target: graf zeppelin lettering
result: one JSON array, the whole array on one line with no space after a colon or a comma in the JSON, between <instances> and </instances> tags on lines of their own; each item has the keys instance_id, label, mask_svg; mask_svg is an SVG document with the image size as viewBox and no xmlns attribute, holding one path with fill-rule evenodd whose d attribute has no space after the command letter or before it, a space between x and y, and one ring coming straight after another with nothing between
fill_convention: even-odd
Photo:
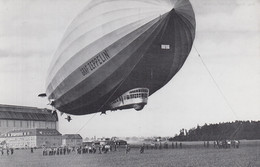
<instances>
[{"instance_id":1,"label":"graf zeppelin lettering","mask_svg":"<svg viewBox=\"0 0 260 167\"><path fill-rule=\"evenodd\" d=\"M110 59L110 57L107 51L105 50L103 51L89 61L80 68L80 70L83 76L85 76L89 74L89 73L93 71L100 66L106 62Z\"/></svg>"}]
</instances>

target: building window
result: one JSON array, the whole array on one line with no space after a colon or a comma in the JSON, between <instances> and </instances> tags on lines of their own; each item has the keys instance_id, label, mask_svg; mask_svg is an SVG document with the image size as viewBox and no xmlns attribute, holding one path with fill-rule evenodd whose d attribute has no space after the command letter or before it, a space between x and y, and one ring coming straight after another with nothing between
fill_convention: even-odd
<instances>
[{"instance_id":1,"label":"building window","mask_svg":"<svg viewBox=\"0 0 260 167\"><path fill-rule=\"evenodd\" d=\"M52 125L51 128L54 129L55 129L55 122L52 122L51 125Z\"/></svg>"},{"instance_id":2,"label":"building window","mask_svg":"<svg viewBox=\"0 0 260 167\"><path fill-rule=\"evenodd\" d=\"M40 128L44 128L44 122L40 122Z\"/></svg>"},{"instance_id":3,"label":"building window","mask_svg":"<svg viewBox=\"0 0 260 167\"><path fill-rule=\"evenodd\" d=\"M0 121L0 128L1 126L1 119Z\"/></svg>"},{"instance_id":4,"label":"building window","mask_svg":"<svg viewBox=\"0 0 260 167\"><path fill-rule=\"evenodd\" d=\"M6 126L6 120L1 120L1 126L4 127Z\"/></svg>"},{"instance_id":5,"label":"building window","mask_svg":"<svg viewBox=\"0 0 260 167\"><path fill-rule=\"evenodd\" d=\"M8 127L8 120L6 120L6 127Z\"/></svg>"},{"instance_id":6,"label":"building window","mask_svg":"<svg viewBox=\"0 0 260 167\"><path fill-rule=\"evenodd\" d=\"M20 121L20 127L22 127L22 121Z\"/></svg>"},{"instance_id":7,"label":"building window","mask_svg":"<svg viewBox=\"0 0 260 167\"><path fill-rule=\"evenodd\" d=\"M13 127L15 127L16 126L15 121L14 119L13 123Z\"/></svg>"},{"instance_id":8,"label":"building window","mask_svg":"<svg viewBox=\"0 0 260 167\"><path fill-rule=\"evenodd\" d=\"M29 121L27 121L27 128L29 128Z\"/></svg>"}]
</instances>

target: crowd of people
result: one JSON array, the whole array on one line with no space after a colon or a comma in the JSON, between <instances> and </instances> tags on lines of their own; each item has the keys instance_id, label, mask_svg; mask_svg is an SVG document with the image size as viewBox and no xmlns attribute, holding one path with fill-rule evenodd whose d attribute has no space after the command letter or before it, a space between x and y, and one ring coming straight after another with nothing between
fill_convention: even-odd
<instances>
[{"instance_id":1,"label":"crowd of people","mask_svg":"<svg viewBox=\"0 0 260 167\"><path fill-rule=\"evenodd\" d=\"M93 145L91 146L87 146L69 147L59 147L47 148L43 148L43 156L45 156L50 155L48 156L57 155L62 155L71 154L73 152L77 154L93 154L97 153L101 154L106 153L112 151L112 149L113 147L109 145ZM115 145L115 147L115 152L117 149Z\"/></svg>"},{"instance_id":2,"label":"crowd of people","mask_svg":"<svg viewBox=\"0 0 260 167\"><path fill-rule=\"evenodd\" d=\"M96 153L101 154L105 154L109 152L116 151L118 151L120 146L120 151L123 147L124 148L123 146L115 145L93 145L89 146L85 145L87 146L69 147L64 146L66 147L47 148L43 148L43 152L42 154L43 156L62 155L70 154L74 152L76 154L94 154ZM138 147L141 149L139 149L141 154L144 153L144 150L155 149L166 149L170 148L169 144L167 143L159 143L145 144L145 143ZM177 143L177 142L171 144L171 148L182 148L182 143ZM126 144L125 147L125 152L127 154L130 152L131 148L129 144Z\"/></svg>"},{"instance_id":3,"label":"crowd of people","mask_svg":"<svg viewBox=\"0 0 260 167\"><path fill-rule=\"evenodd\" d=\"M147 150L148 149L167 149L171 147L172 149L179 148L181 149L183 146L182 142L174 142L176 143L172 142L171 144L168 144L168 142L163 142L165 143L159 142L153 142L155 143L151 143L150 146L147 144L145 144Z\"/></svg>"},{"instance_id":4,"label":"crowd of people","mask_svg":"<svg viewBox=\"0 0 260 167\"><path fill-rule=\"evenodd\" d=\"M43 148L43 156L52 155L64 155L69 154L71 153L71 149L68 147L59 147L57 148Z\"/></svg>"},{"instance_id":5,"label":"crowd of people","mask_svg":"<svg viewBox=\"0 0 260 167\"><path fill-rule=\"evenodd\" d=\"M5 148L7 149L0 148L0 152L2 157L5 153L3 152L6 152L6 155L13 155L14 153L14 149L12 148Z\"/></svg>"},{"instance_id":6,"label":"crowd of people","mask_svg":"<svg viewBox=\"0 0 260 167\"><path fill-rule=\"evenodd\" d=\"M240 141L238 140L216 140L218 141L213 141L213 147L216 148L220 148L218 149L225 148L223 149L232 148L239 148L240 146ZM210 147L210 143L209 141L205 142L207 141L204 141L204 147L210 148L208 147Z\"/></svg>"},{"instance_id":7,"label":"crowd of people","mask_svg":"<svg viewBox=\"0 0 260 167\"><path fill-rule=\"evenodd\" d=\"M240 144L240 141L238 140L223 140L221 141L214 141L214 148L239 148Z\"/></svg>"},{"instance_id":8,"label":"crowd of people","mask_svg":"<svg viewBox=\"0 0 260 167\"><path fill-rule=\"evenodd\" d=\"M96 145L94 144L89 146L89 145L74 147L66 147L68 146L60 147L44 147L42 153L43 156L64 155L68 155L72 153L79 154L94 154L96 153L101 154L105 154L112 151L118 151L119 147L122 149L124 147L120 147L120 146L115 144L113 145L104 145L106 144L100 145ZM173 142L169 144L166 142L152 142L154 143L147 144L143 143L139 148L140 154L143 154L145 150L154 149L166 149L170 148L175 149L180 149L184 148L182 142L176 143L178 142ZM223 140L219 141L213 141L213 144L214 148L239 148L240 142L241 141L235 140ZM0 153L2 156L6 154L7 155L13 155L14 153L14 149L12 148L0 148ZM131 148L129 144L125 144L125 153L127 154L130 152ZM209 148L210 146L210 142L208 141L204 141L204 147ZM31 149L31 153L34 153L34 149L32 147Z\"/></svg>"}]
</instances>

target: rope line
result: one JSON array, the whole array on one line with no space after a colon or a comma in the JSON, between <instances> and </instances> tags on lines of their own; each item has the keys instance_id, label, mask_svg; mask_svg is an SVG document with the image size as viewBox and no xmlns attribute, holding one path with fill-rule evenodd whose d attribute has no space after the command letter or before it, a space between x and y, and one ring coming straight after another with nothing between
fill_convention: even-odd
<instances>
[{"instance_id":1,"label":"rope line","mask_svg":"<svg viewBox=\"0 0 260 167\"><path fill-rule=\"evenodd\" d=\"M232 106L231 105L223 92L217 82L214 78L214 77L207 66L202 57L195 46L194 44L194 47L198 55L198 56L200 59L203 65L207 71L214 83L219 92L223 98L225 102L236 118L238 118L238 117L235 112Z\"/></svg>"},{"instance_id":2,"label":"rope line","mask_svg":"<svg viewBox=\"0 0 260 167\"><path fill-rule=\"evenodd\" d=\"M95 117L97 113L95 113L82 127L77 131L77 135L83 128L85 128L86 125Z\"/></svg>"},{"instance_id":3,"label":"rope line","mask_svg":"<svg viewBox=\"0 0 260 167\"><path fill-rule=\"evenodd\" d=\"M223 92L217 82L214 78L214 77L210 71L202 57L195 46L194 44L194 47L202 63L210 76L219 92L223 98L226 104L232 112L237 120L238 118L238 117L235 112L232 106L231 105ZM237 126L234 132L230 135L230 139L233 139L238 132L241 126L241 124L238 125L240 126Z\"/></svg>"}]
</instances>

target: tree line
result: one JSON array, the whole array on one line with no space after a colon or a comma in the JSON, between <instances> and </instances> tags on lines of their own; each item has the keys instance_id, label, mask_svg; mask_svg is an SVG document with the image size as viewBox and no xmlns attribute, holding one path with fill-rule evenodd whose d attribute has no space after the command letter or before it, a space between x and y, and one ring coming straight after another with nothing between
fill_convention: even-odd
<instances>
[{"instance_id":1,"label":"tree line","mask_svg":"<svg viewBox=\"0 0 260 167\"><path fill-rule=\"evenodd\" d=\"M173 141L203 141L224 140L244 140L242 139L251 140L255 140L260 139L260 121L234 121L236 122L232 122L213 124L206 124L202 126L197 125L197 127L195 127L189 130L185 129L181 129L179 134L176 134L175 137L172 137L168 140Z\"/></svg>"}]
</instances>

